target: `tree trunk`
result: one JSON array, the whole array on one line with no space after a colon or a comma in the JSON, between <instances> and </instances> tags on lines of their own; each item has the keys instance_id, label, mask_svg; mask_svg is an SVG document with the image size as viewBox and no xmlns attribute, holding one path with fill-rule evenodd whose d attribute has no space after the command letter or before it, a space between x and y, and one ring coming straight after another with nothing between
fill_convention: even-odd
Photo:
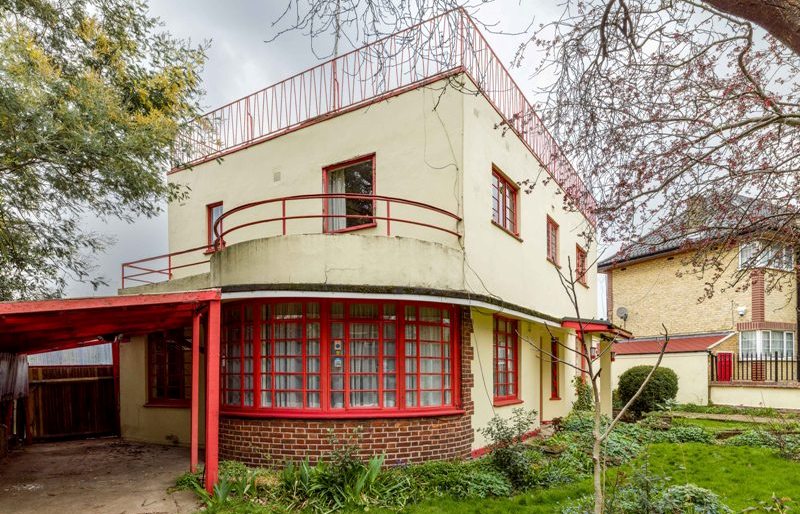
<instances>
[{"instance_id":1,"label":"tree trunk","mask_svg":"<svg viewBox=\"0 0 800 514\"><path fill-rule=\"evenodd\" d=\"M704 0L707 4L721 11L736 17L745 19L762 27L772 35L792 49L796 54L800 55L800 0L772 0L768 2L761 0Z\"/></svg>"},{"instance_id":2,"label":"tree trunk","mask_svg":"<svg viewBox=\"0 0 800 514\"><path fill-rule=\"evenodd\" d=\"M595 398L594 411L593 438L592 458L593 466L594 509L594 514L602 514L604 505L602 477L601 455L602 443L602 418L600 400L599 387L596 379L592 376L592 382L593 394Z\"/></svg>"}]
</instances>

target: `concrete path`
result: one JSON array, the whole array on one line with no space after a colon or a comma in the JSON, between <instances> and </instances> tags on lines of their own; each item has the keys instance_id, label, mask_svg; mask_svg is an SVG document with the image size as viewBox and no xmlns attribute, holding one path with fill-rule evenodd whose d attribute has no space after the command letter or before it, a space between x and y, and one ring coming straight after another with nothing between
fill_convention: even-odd
<instances>
[{"instance_id":1,"label":"concrete path","mask_svg":"<svg viewBox=\"0 0 800 514\"><path fill-rule=\"evenodd\" d=\"M115 438L36 444L12 453L0 462L0 514L75 514L92 513L115 514L179 514L195 512L199 507L192 492L184 491L168 494L167 490L179 475L188 469L188 449L162 446L127 443Z\"/></svg>"}]
</instances>

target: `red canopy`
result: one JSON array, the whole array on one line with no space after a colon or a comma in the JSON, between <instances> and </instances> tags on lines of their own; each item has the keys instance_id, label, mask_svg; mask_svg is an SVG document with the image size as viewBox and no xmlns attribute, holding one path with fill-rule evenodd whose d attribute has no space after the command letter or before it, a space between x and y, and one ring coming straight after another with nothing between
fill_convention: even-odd
<instances>
[{"instance_id":1,"label":"red canopy","mask_svg":"<svg viewBox=\"0 0 800 514\"><path fill-rule=\"evenodd\" d=\"M137 335L159 330L192 326L192 314L205 302L220 299L220 290L214 290L122 296L16 302L0 302L0 352L29 354L113 341L117 335Z\"/></svg>"}]
</instances>

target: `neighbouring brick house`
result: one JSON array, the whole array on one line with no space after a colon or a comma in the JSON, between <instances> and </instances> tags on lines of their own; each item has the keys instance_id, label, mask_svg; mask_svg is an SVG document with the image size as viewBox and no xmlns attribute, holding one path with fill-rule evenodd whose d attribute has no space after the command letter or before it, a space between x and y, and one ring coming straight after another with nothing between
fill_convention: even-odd
<instances>
[{"instance_id":1,"label":"neighbouring brick house","mask_svg":"<svg viewBox=\"0 0 800 514\"><path fill-rule=\"evenodd\" d=\"M707 382L749 381L771 383L796 381L798 376L797 351L797 319L798 307L795 250L792 245L781 242L771 233L743 231L738 241L721 254L722 274L715 282L713 295L706 295L707 285L714 273L709 267L703 274L695 259L697 250L692 238L671 234L669 228L662 228L644 236L641 241L598 263L598 272L606 274L608 319L625 327L636 335L636 340L618 343L616 354L623 364L615 364L614 377L636 363L652 363L659 352L663 324L670 331L674 344L668 350L665 365L679 353L686 357L691 353L712 364L680 366L695 369L685 377L687 381L698 380L697 370L702 368ZM691 394L693 398L709 397L698 390ZM738 197L742 205L750 205L751 199ZM689 226L691 222L679 220L675 225Z\"/></svg>"},{"instance_id":2,"label":"neighbouring brick house","mask_svg":"<svg viewBox=\"0 0 800 514\"><path fill-rule=\"evenodd\" d=\"M488 443L478 431L495 415L510 416L515 407L537 410L539 424L568 414L573 403L574 349L577 343L575 310L562 286L558 270L568 261L578 264L577 300L581 313L596 313L595 249L586 245L581 234L594 234L594 200L470 18L460 9L334 59L218 109L184 126L167 181L191 192L168 206L169 253L123 264L120 297L0 304L0 328L9 323L19 331L6 337L0 329L0 350L21 353L112 341L121 436L129 440L190 445L192 469L198 464L200 441L205 440L206 487L214 486L217 457L263 466L321 456L331 449L332 439L357 444L362 455L385 454L390 464L478 455ZM587 327L600 357L603 410L611 409L610 357L603 334L621 332L606 321L592 321ZM518 184L550 175L527 195Z\"/></svg>"}]
</instances>

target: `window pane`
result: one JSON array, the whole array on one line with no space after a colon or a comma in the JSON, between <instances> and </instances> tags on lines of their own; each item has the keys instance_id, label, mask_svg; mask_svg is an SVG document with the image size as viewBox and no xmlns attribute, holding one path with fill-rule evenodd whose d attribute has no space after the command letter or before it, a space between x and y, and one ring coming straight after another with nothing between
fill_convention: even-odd
<instances>
[{"instance_id":1,"label":"window pane","mask_svg":"<svg viewBox=\"0 0 800 514\"><path fill-rule=\"evenodd\" d=\"M345 195L364 195L369 196L373 194L373 160L369 159L346 167L328 171L328 194ZM351 198L342 196L338 198L332 198L328 200L328 213L332 216L343 216L339 217L328 218L327 225L330 230L340 230L347 227L352 227L372 223L373 203L370 198Z\"/></svg>"},{"instance_id":2,"label":"window pane","mask_svg":"<svg viewBox=\"0 0 800 514\"><path fill-rule=\"evenodd\" d=\"M751 357L755 355L757 351L756 344L756 332L750 331L740 332L740 353L742 357L746 358Z\"/></svg>"}]
</instances>

